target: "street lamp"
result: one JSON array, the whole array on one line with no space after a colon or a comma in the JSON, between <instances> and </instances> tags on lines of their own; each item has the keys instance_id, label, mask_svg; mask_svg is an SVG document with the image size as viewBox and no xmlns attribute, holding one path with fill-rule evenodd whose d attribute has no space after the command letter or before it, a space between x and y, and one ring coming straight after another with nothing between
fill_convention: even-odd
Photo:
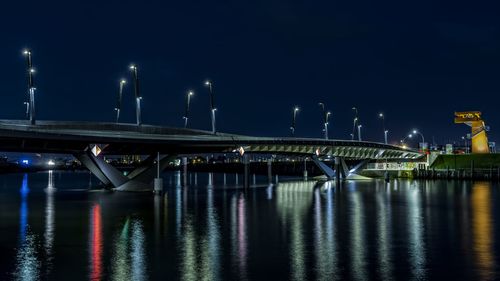
<instances>
[{"instance_id":1,"label":"street lamp","mask_svg":"<svg viewBox=\"0 0 500 281\"><path fill-rule=\"evenodd\" d=\"M328 134L329 117L331 114L331 112L326 111L326 109L325 104L320 102L319 105L321 107L323 114L323 120L324 130L323 128L324 133L324 137L327 141L329 137Z\"/></svg>"},{"instance_id":2,"label":"street lamp","mask_svg":"<svg viewBox=\"0 0 500 281\"><path fill-rule=\"evenodd\" d=\"M358 130L358 141L362 142L360 141L362 141L361 135L361 131L362 125L359 125L357 126Z\"/></svg>"},{"instance_id":3,"label":"street lamp","mask_svg":"<svg viewBox=\"0 0 500 281\"><path fill-rule=\"evenodd\" d=\"M405 144L406 139L414 137L412 136L414 135L410 134L408 135L404 138L401 140L400 141L400 146L404 149L408 148L407 147L406 142Z\"/></svg>"},{"instance_id":4,"label":"street lamp","mask_svg":"<svg viewBox=\"0 0 500 281\"><path fill-rule=\"evenodd\" d=\"M353 128L351 136L351 140L354 140L354 136L355 136L356 129L358 122L358 109L356 107L352 107L352 111L353 109L355 113L353 121Z\"/></svg>"},{"instance_id":5,"label":"street lamp","mask_svg":"<svg viewBox=\"0 0 500 281\"><path fill-rule=\"evenodd\" d=\"M189 114L190 104L191 96L195 95L194 94L192 91L188 91L190 92L187 92L186 97L185 113L184 117L183 117L185 121L184 123L184 127L187 128L188 124Z\"/></svg>"},{"instance_id":6,"label":"street lamp","mask_svg":"<svg viewBox=\"0 0 500 281\"><path fill-rule=\"evenodd\" d=\"M463 136L461 137L464 142L465 149L466 153L469 153L468 138L465 136Z\"/></svg>"},{"instance_id":7,"label":"street lamp","mask_svg":"<svg viewBox=\"0 0 500 281\"><path fill-rule=\"evenodd\" d=\"M385 125L385 115L383 113L379 113L379 119L380 117L382 121L382 125L384 134L384 140L385 144L388 144L388 139L387 139L388 134L388 130L386 130Z\"/></svg>"},{"instance_id":8,"label":"street lamp","mask_svg":"<svg viewBox=\"0 0 500 281\"><path fill-rule=\"evenodd\" d=\"M134 83L134 90L136 102L136 122L137 126L142 124L141 115L141 102L142 98L140 95L139 90L139 86L138 69L136 65L132 65L129 67L132 72L133 79Z\"/></svg>"},{"instance_id":9,"label":"street lamp","mask_svg":"<svg viewBox=\"0 0 500 281\"><path fill-rule=\"evenodd\" d=\"M126 84L126 80L125 79L121 79L119 85L119 89L117 97L117 103L115 108L116 114L116 123L118 123L120 115L121 108L122 102L123 89L125 84Z\"/></svg>"},{"instance_id":10,"label":"street lamp","mask_svg":"<svg viewBox=\"0 0 500 281\"><path fill-rule=\"evenodd\" d=\"M299 111L299 107L297 105L293 107L292 112L292 123L290 128L291 130L291 136L294 137L295 135L296 124L296 120L297 112Z\"/></svg>"},{"instance_id":11,"label":"street lamp","mask_svg":"<svg viewBox=\"0 0 500 281\"><path fill-rule=\"evenodd\" d=\"M26 58L26 62L27 70L26 68L28 87L28 100L29 101L25 102L26 106L26 114L29 118L31 124L33 125L36 123L35 112L35 92L36 88L34 86L34 80L33 75L35 71L32 64L32 54L31 50L27 49L26 48L23 52Z\"/></svg>"},{"instance_id":12,"label":"street lamp","mask_svg":"<svg viewBox=\"0 0 500 281\"><path fill-rule=\"evenodd\" d=\"M212 82L209 80L208 79L205 83L209 90L210 100L211 119L212 127L212 133L215 134L216 134L216 114L215 116L216 110L217 110L215 106L214 99L213 82Z\"/></svg>"},{"instance_id":13,"label":"street lamp","mask_svg":"<svg viewBox=\"0 0 500 281\"><path fill-rule=\"evenodd\" d=\"M421 136L422 140L422 150L424 149L425 141L425 139L422 133L421 134L418 130L414 129L412 133L415 135L417 135L417 134Z\"/></svg>"}]
</instances>

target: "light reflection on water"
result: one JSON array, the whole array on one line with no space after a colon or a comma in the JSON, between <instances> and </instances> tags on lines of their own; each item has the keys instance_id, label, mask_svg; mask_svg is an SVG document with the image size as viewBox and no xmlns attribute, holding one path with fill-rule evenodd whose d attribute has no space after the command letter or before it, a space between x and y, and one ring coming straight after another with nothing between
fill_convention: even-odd
<instances>
[{"instance_id":1,"label":"light reflection on water","mask_svg":"<svg viewBox=\"0 0 500 281\"><path fill-rule=\"evenodd\" d=\"M334 194L335 190L332 186L332 182L326 182L319 187L314 189L314 243L316 264L317 280L337 280L336 270L337 272L337 253L335 237L336 232L334 214Z\"/></svg>"},{"instance_id":2,"label":"light reflection on water","mask_svg":"<svg viewBox=\"0 0 500 281\"><path fill-rule=\"evenodd\" d=\"M54 180L54 174L51 169L48 173L48 180L46 190L45 189L46 195L45 218L44 246L45 252L46 274L50 274L52 269L54 256L53 249L53 245L55 238L55 202L54 195L55 191Z\"/></svg>"},{"instance_id":3,"label":"light reflection on water","mask_svg":"<svg viewBox=\"0 0 500 281\"><path fill-rule=\"evenodd\" d=\"M39 280L41 264L38 258L37 244L38 242L37 236L32 231L28 223L28 195L29 191L28 180L28 175L24 174L20 190L21 197L20 210L20 231L18 249L16 259L16 269L13 275L16 280L25 280L29 281L34 280Z\"/></svg>"},{"instance_id":4,"label":"light reflection on water","mask_svg":"<svg viewBox=\"0 0 500 281\"><path fill-rule=\"evenodd\" d=\"M493 228L491 198L491 189L487 183L474 183L472 191L471 203L472 211L472 231L474 239L473 247L475 263L478 269L480 280L493 280L492 276L495 260L493 252L493 244L494 240L493 235Z\"/></svg>"},{"instance_id":5,"label":"light reflection on water","mask_svg":"<svg viewBox=\"0 0 500 281\"><path fill-rule=\"evenodd\" d=\"M89 243L90 253L90 280L101 280L103 271L102 256L103 246L102 219L101 208L101 204L95 203L92 207L90 217L91 218L90 225L90 233L89 237L90 239Z\"/></svg>"},{"instance_id":6,"label":"light reflection on water","mask_svg":"<svg viewBox=\"0 0 500 281\"><path fill-rule=\"evenodd\" d=\"M237 177L230 174L225 180L223 175L197 174L197 186L182 186L180 173L171 174L171 184L163 196L139 194L95 192L69 192L64 185L67 175L52 172L17 176L13 182L17 188L11 193L1 190L2 210L0 214L1 247L13 251L15 258L10 265L0 265L0 280L45 280L79 271L91 280L139 280L162 279L189 280L349 280L441 280L449 275L466 279L491 280L499 278L495 245L498 235L494 214L495 203L500 201L495 187L488 183L464 183L407 181L403 180L386 183L382 181L347 182L339 186L332 182L283 182L276 186L265 183L256 188L246 189L229 184ZM450 235L456 242L453 247L443 247ZM85 261L68 264L66 260L77 260L83 256ZM453 257L453 264L442 260L447 256ZM81 177L82 184L86 184L88 177L87 173ZM5 210L15 210L13 216Z\"/></svg>"},{"instance_id":7,"label":"light reflection on water","mask_svg":"<svg viewBox=\"0 0 500 281\"><path fill-rule=\"evenodd\" d=\"M417 186L413 185L407 189L408 191L406 194L408 198L407 200L409 207L407 222L408 222L410 263L413 280L422 280L425 276L425 247L423 237L424 239L423 217L421 203L422 192Z\"/></svg>"},{"instance_id":8,"label":"light reflection on water","mask_svg":"<svg viewBox=\"0 0 500 281\"><path fill-rule=\"evenodd\" d=\"M283 183L278 186L277 191L277 204L278 212L281 216L283 223L287 224L290 231L291 240L290 245L290 254L291 280L305 280L306 276L306 252L304 240L304 232L305 230L303 224L306 216L306 212L310 209L312 196L312 191L315 183L311 181L312 182L299 182Z\"/></svg>"}]
</instances>

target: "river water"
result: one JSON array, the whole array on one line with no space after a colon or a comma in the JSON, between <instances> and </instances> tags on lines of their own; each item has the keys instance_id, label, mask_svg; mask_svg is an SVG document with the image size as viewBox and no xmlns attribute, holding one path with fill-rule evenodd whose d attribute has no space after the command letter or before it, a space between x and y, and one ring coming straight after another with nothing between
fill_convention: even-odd
<instances>
[{"instance_id":1,"label":"river water","mask_svg":"<svg viewBox=\"0 0 500 281\"><path fill-rule=\"evenodd\" d=\"M269 187L264 178L256 178L256 185L246 189L236 184L235 175L190 174L188 187L181 186L181 173L164 173L165 194L161 196L134 193L89 191L89 186L96 186L97 182L88 173L50 172L41 173L0 175L0 280L342 280L499 280L500 193L498 183L480 182L394 180L388 184L380 180L346 182L338 186L333 182L320 183L313 181L284 181Z\"/></svg>"}]
</instances>

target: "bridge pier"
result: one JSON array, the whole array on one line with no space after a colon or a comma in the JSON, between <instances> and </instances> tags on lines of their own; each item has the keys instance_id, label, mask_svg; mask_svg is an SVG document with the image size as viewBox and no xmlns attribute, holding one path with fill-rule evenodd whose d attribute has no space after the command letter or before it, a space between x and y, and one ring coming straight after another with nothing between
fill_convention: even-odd
<instances>
[{"instance_id":1,"label":"bridge pier","mask_svg":"<svg viewBox=\"0 0 500 281\"><path fill-rule=\"evenodd\" d=\"M249 184L249 166L248 155L246 154L243 155L244 169L244 187L247 188Z\"/></svg>"},{"instance_id":2,"label":"bridge pier","mask_svg":"<svg viewBox=\"0 0 500 281\"><path fill-rule=\"evenodd\" d=\"M156 178L154 178L154 185L153 192L158 195L162 195L163 191L163 180L160 176L160 154L158 151L157 156L156 168L157 168Z\"/></svg>"},{"instance_id":3,"label":"bridge pier","mask_svg":"<svg viewBox=\"0 0 500 281\"><path fill-rule=\"evenodd\" d=\"M268 182L270 184L272 184L272 159L268 159L267 162L267 166Z\"/></svg>"},{"instance_id":4,"label":"bridge pier","mask_svg":"<svg viewBox=\"0 0 500 281\"><path fill-rule=\"evenodd\" d=\"M336 172L335 174L336 178L336 181L339 182L340 182L340 164L341 160L340 157L335 157L334 162L334 168Z\"/></svg>"},{"instance_id":5,"label":"bridge pier","mask_svg":"<svg viewBox=\"0 0 500 281\"><path fill-rule=\"evenodd\" d=\"M183 185L186 186L188 185L187 176L188 176L187 169L188 162L187 157L182 157L183 173Z\"/></svg>"},{"instance_id":6,"label":"bridge pier","mask_svg":"<svg viewBox=\"0 0 500 281\"><path fill-rule=\"evenodd\" d=\"M116 168L103 160L101 157L95 156L88 147L84 152L73 155L100 180L109 188L113 188L118 191L153 191L153 181L157 173L165 168L172 159L176 157L175 155L167 155L159 158L160 162L155 165L155 159L157 155L151 155L138 167L126 176Z\"/></svg>"}]
</instances>

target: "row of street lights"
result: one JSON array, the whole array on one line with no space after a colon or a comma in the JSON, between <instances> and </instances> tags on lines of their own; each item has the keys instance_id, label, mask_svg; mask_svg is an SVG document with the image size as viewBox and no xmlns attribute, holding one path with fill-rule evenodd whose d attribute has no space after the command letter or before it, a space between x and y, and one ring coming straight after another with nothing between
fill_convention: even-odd
<instances>
[{"instance_id":1,"label":"row of street lights","mask_svg":"<svg viewBox=\"0 0 500 281\"><path fill-rule=\"evenodd\" d=\"M136 125L142 125L141 106L142 96L140 95L139 88L138 67L133 64L129 68L132 73L132 78L134 82L134 89L136 104ZM210 81L206 81L205 84L209 89L210 99L211 123L212 125L212 133L216 134L216 125L215 112L217 111L214 100L213 83ZM117 96L117 103L115 108L116 114L116 122L118 123L119 121L122 103L123 92L124 86L127 82L125 79L121 79L119 85L119 90ZM194 94L193 91L188 91L186 95L185 113L183 117L184 121L184 127L187 128L188 126L189 115L191 98Z\"/></svg>"},{"instance_id":2,"label":"row of street lights","mask_svg":"<svg viewBox=\"0 0 500 281\"><path fill-rule=\"evenodd\" d=\"M33 75L35 71L33 67L32 56L32 51L28 49L22 51L26 58L26 67L28 90L28 100L24 103L26 106L26 114L32 124L36 124L35 111L35 92L34 79ZM141 126L142 122L141 105L142 97L139 91L139 84L138 67L133 64L128 68L131 70L136 104L136 124ZM211 124L213 134L216 134L216 113L217 109L215 105L214 94L214 89L213 82L209 80L204 83L208 88L210 100ZM322 119L323 125L324 139L328 140L329 136L328 129L331 112L327 110L325 103L318 103L321 109L323 118ZM362 126L359 121L358 110L355 106L351 109L354 111L353 128L351 135L351 140L354 140L356 132L358 141L362 141L361 134L361 130ZM119 89L117 97L117 103L115 108L116 114L116 122L119 122L122 103L123 91L125 84L127 83L125 79L121 79L119 83ZM184 127L187 128L188 124L191 98L195 94L189 90L186 95L185 113L183 117L184 121ZM292 137L295 137L297 115L300 108L296 105L292 109L292 120L290 128ZM385 126L385 115L379 112L379 117L382 121L382 125L384 134L384 144L388 143L388 131ZM424 135L413 129L413 134L419 134L422 138L422 143L425 143ZM405 140L413 136L410 134L401 141L402 146Z\"/></svg>"},{"instance_id":3,"label":"row of street lights","mask_svg":"<svg viewBox=\"0 0 500 281\"><path fill-rule=\"evenodd\" d=\"M34 85L34 79L33 75L35 71L33 67L32 58L32 51L28 49L24 49L23 53L26 58L26 69L28 89L28 96L27 101L23 103L26 105L26 114L29 119L31 124L33 125L36 123L35 112L35 91L36 89Z\"/></svg>"},{"instance_id":4,"label":"row of street lights","mask_svg":"<svg viewBox=\"0 0 500 281\"><path fill-rule=\"evenodd\" d=\"M26 102L24 102L26 109L26 115L32 125L36 125L35 110L35 92L34 79L33 75L35 71L33 65L32 52L30 49L26 49L22 51L26 59L26 69L28 92L28 97ZM134 64L129 66L132 76L136 106L136 125L142 125L142 118L141 105L142 97L140 94L138 67ZM209 80L204 83L209 89L212 133L216 134L216 114L217 108L215 107L213 82ZM125 79L120 79L119 83L119 87L117 95L117 102L115 107L116 115L116 122L119 122L122 104L124 87L127 82ZM186 100L185 113L183 117L184 122L185 129L188 125L190 105L191 97L195 94L191 91L189 91L186 96Z\"/></svg>"},{"instance_id":5,"label":"row of street lights","mask_svg":"<svg viewBox=\"0 0 500 281\"><path fill-rule=\"evenodd\" d=\"M357 132L358 141L362 141L361 135L361 131L362 125L359 123L358 110L356 107L351 108L354 112L353 127L351 135L351 140L354 140ZM321 102L317 104L321 107L323 117L322 122L323 120L323 125L324 139L328 140L329 138L328 130L329 120L331 113L330 111L327 111L325 103ZM297 113L299 112L299 108L296 104L292 109L292 120L290 128L291 132L291 136L293 137L295 136L296 124ZM384 143L388 144L388 131L385 126L385 116L383 113L379 113L378 117L382 120L382 124L384 135Z\"/></svg>"},{"instance_id":6,"label":"row of street lights","mask_svg":"<svg viewBox=\"0 0 500 281\"><path fill-rule=\"evenodd\" d=\"M209 91L210 103L211 121L212 133L215 134L216 132L216 113L217 109L215 105L214 92L214 86L212 81L208 80L203 84L208 87ZM183 117L184 121L184 128L188 128L188 124L190 108L191 99L194 94L194 92L189 90L186 94L185 112Z\"/></svg>"}]
</instances>

